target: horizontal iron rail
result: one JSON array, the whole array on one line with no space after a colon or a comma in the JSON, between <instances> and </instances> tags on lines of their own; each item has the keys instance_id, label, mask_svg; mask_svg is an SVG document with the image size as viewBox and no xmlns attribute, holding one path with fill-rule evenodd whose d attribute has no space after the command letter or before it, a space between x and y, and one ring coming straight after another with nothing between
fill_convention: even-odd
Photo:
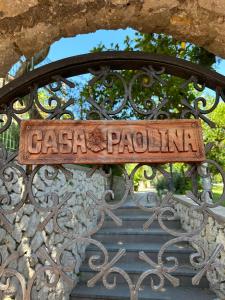
<instances>
[{"instance_id":1,"label":"horizontal iron rail","mask_svg":"<svg viewBox=\"0 0 225 300\"><path fill-rule=\"evenodd\" d=\"M170 56L166 56L141 52L136 52L110 51L108 52L92 53L83 55L75 56L60 60L49 64L34 70L21 77L14 80L0 89L0 104L6 103L10 100L17 97L21 97L29 94L30 87L36 83L38 87L42 87L45 85L54 81L53 77L59 75L66 77L75 76L88 73L90 68L99 68L99 66L109 66L113 69L140 69L145 66L151 65L157 69L157 67L165 67L165 73L177 76L186 79L190 78L190 76L196 76L200 84L204 83L208 88L215 89L218 87L225 88L225 77L215 72L205 68L199 65Z\"/></svg>"}]
</instances>

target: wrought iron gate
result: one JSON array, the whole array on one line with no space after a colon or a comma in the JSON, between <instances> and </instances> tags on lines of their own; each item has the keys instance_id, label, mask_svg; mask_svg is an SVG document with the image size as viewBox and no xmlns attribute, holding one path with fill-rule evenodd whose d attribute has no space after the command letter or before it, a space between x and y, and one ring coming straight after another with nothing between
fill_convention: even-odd
<instances>
[{"instance_id":1,"label":"wrought iron gate","mask_svg":"<svg viewBox=\"0 0 225 300\"><path fill-rule=\"evenodd\" d=\"M210 115L217 107L225 102L225 78L217 73L204 69L194 64L170 57L159 56L142 53L107 52L73 57L44 66L8 84L0 90L0 134L20 124L21 120L32 118L55 119L122 119L126 118L141 119L198 118L213 129L217 125L210 119ZM218 163L210 159L206 159L207 169L204 173L200 164L184 164L185 174L190 180L192 189L186 195L196 203L190 209L201 214L201 225L190 232L182 232L169 228L164 221L166 215L172 220L177 214L172 205L175 196L169 190L158 206L150 208L143 207L141 203L137 203L141 210L149 211L149 217L143 225L144 230L149 228L156 217L162 229L171 234L174 238L162 246L158 254L157 261L152 261L143 250L136 254L149 265L149 269L142 274L137 282L132 282L126 271L114 266L126 252L123 248L110 260L106 249L103 244L90 237L102 227L106 214L118 225L122 225L122 219L116 216L116 209L122 206L129 194L133 192L133 181L135 174L144 164L135 165L130 175L123 166L118 166L125 181L124 195L115 203L111 202L115 193L108 189L99 200L93 192L87 192L85 196L93 199L94 207L99 210L99 216L95 227L81 235L62 228L57 220L70 196L68 192L62 197L53 192L46 191L45 198L39 199L34 193L33 182L35 177L40 175L40 170L44 168L44 178L50 181L55 179L61 171L66 178L72 174L64 165L24 167L18 164L17 157L18 151L8 152L2 143L0 154L0 177L3 184L15 184L19 179L23 186L20 192L20 198L15 200L4 189L0 196L1 201L0 216L1 226L11 235L14 230L12 216L19 213L25 203L34 206L37 213L44 213L45 216L38 225L38 230L43 230L53 219L53 230L67 238L69 243L91 243L100 249L103 255L101 263L94 255L90 260L90 267L98 273L89 283L90 287L100 280L108 288L114 288L116 284L107 281L108 274L115 273L122 275L129 286L131 300L138 299L138 292L145 278L155 275L160 283L151 282L151 289L159 290L164 286L165 278L174 286L179 286L179 280L172 274L178 268L178 258L164 256L165 250L171 245L182 242L192 242L198 250L190 256L190 263L199 270L192 283L197 285L205 273L218 267L217 258L224 247L219 244L209 256L199 242L197 237L205 226L209 215L214 217L211 209L220 205L225 199L225 173ZM61 276L71 286L73 282L69 275L72 271L71 266L61 263L61 255L64 249L60 249L54 259L50 254L51 250L41 246L28 256L31 268L33 261L38 262L39 267L35 269L28 279L12 265L23 253L20 248L15 249L5 258L3 252L0 268L0 290L3 296L10 287L10 281L15 277L20 284L22 299L30 299L38 277L49 272L55 275L53 282L46 281L46 287L54 287ZM211 166L222 176L223 191L216 203L211 193L201 189L198 178L208 177ZM153 164L148 166L149 172L144 171L145 178L151 181L159 174L169 179L171 175L166 166ZM173 87L173 79L180 83L176 90L178 105L174 111L173 100L169 95L169 89ZM97 169L108 178L111 173L111 166L93 166L89 176L93 176ZM213 144L206 144L206 154L212 149ZM213 99L207 104L206 93ZM152 94L153 86L157 93ZM188 92L192 87L192 93Z\"/></svg>"}]
</instances>

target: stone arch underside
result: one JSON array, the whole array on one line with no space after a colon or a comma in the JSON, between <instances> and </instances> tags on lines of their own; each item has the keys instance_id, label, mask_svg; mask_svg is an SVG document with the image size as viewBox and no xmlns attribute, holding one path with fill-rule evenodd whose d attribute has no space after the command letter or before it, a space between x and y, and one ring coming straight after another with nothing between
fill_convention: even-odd
<instances>
[{"instance_id":1,"label":"stone arch underside","mask_svg":"<svg viewBox=\"0 0 225 300\"><path fill-rule=\"evenodd\" d=\"M93 32L99 29L115 29L131 27L145 33L160 32L173 35L177 39L191 42L201 46L219 56L225 57L225 5L224 0L111 0L1 0L0 5L0 74L4 75L14 63L18 60L21 55L28 57L32 57L36 52L51 44L62 37L67 37L79 34Z\"/></svg>"}]
</instances>

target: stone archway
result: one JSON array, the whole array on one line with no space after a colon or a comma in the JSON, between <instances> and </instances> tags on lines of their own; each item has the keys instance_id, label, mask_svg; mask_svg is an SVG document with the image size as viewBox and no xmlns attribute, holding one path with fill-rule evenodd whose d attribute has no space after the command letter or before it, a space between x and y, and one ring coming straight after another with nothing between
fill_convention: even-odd
<instances>
[{"instance_id":1,"label":"stone archway","mask_svg":"<svg viewBox=\"0 0 225 300\"><path fill-rule=\"evenodd\" d=\"M3 76L15 62L23 55L30 57L38 51L54 42L62 37L72 36L83 33L93 32L99 29L114 29L130 27L146 33L155 32L161 32L172 35L178 39L192 42L222 57L225 57L225 23L224 0L218 0L211 1L207 0L106 0L61 0L57 1L47 0L2 0L0 4L0 72Z\"/></svg>"}]
</instances>

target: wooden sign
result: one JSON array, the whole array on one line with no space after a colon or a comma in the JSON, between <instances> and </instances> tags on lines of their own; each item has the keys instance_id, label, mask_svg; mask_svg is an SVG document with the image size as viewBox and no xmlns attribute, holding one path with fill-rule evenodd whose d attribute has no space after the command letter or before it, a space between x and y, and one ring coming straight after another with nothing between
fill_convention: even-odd
<instances>
[{"instance_id":1,"label":"wooden sign","mask_svg":"<svg viewBox=\"0 0 225 300\"><path fill-rule=\"evenodd\" d=\"M80 164L115 164L140 162L149 163L184 162L200 162L205 160L202 133L199 120L161 120L153 121L149 120L141 121L110 121L106 120L86 121L60 120L30 120L21 122L19 158L19 162L23 164L63 164L67 163Z\"/></svg>"}]
</instances>

